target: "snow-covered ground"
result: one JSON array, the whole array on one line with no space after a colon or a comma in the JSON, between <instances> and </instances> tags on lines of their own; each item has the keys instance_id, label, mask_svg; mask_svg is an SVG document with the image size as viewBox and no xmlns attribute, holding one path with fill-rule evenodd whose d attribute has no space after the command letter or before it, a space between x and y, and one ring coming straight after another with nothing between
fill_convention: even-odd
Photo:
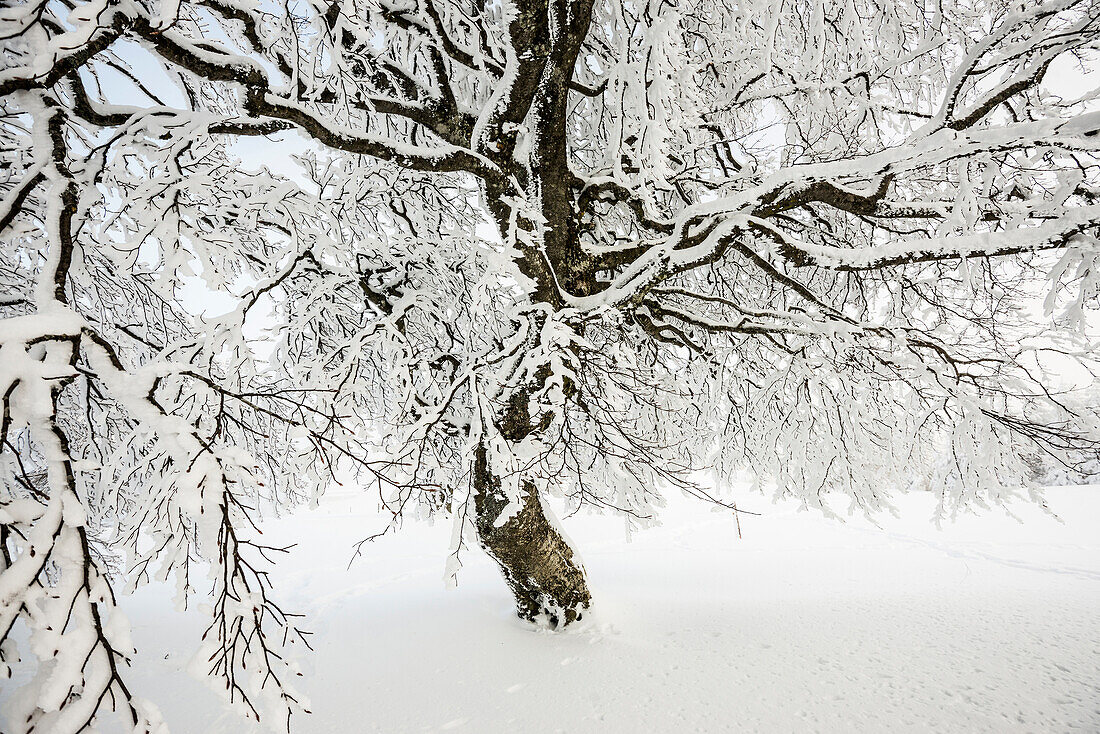
<instances>
[{"instance_id":1,"label":"snow-covered ground","mask_svg":"<svg viewBox=\"0 0 1100 734\"><path fill-rule=\"evenodd\" d=\"M740 541L731 517L698 504L677 501L664 516L665 526L626 538L620 521L609 517L573 517L563 522L584 560L598 607L582 627L562 634L534 631L513 618L508 593L492 565L478 552L466 553L459 588L448 591L441 580L451 528L414 523L376 542L348 569L352 543L379 526L369 501L349 495L327 497L320 509L266 523L265 536L300 543L277 575L282 600L307 614L317 651L303 662L313 715L297 718L295 730L302 733L501 732L1057 732L1100 732L1100 488L1052 488L1047 496L1064 525L1029 505L1015 508L1023 524L996 511L936 530L929 520L934 502L927 494L901 497L902 520L884 518L880 529L859 518L842 524L758 498L750 508L765 515L743 518ZM184 672L202 627L201 618L174 613L162 589L144 589L127 603L140 656L130 677L138 694L158 701L175 734L234 733L253 730Z\"/></svg>"}]
</instances>

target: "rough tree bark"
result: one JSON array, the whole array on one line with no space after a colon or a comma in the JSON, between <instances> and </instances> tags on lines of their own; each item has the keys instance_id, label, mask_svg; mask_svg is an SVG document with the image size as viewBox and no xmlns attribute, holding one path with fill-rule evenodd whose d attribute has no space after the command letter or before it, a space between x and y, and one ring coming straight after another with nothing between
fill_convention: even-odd
<instances>
[{"instance_id":1,"label":"rough tree bark","mask_svg":"<svg viewBox=\"0 0 1100 734\"><path fill-rule=\"evenodd\" d=\"M474 466L476 525L480 544L499 566L515 598L518 617L553 628L567 625L582 618L591 601L584 570L572 549L549 518L536 487L530 482L523 482L523 509L498 526L497 521L510 502L501 489L501 484L489 466L485 449L479 447Z\"/></svg>"},{"instance_id":2,"label":"rough tree bark","mask_svg":"<svg viewBox=\"0 0 1100 734\"><path fill-rule=\"evenodd\" d=\"M480 445L474 458L473 481L476 517L475 524L480 545L498 565L516 601L517 615L522 619L555 629L581 619L591 602L585 572L575 552L558 529L533 482L521 481L523 507L504 523L498 521L510 504L499 477L494 473L484 446ZM510 442L519 442L542 427L528 409L532 386L512 392L497 422L501 434ZM538 378L544 380L549 374L548 370Z\"/></svg>"},{"instance_id":3,"label":"rough tree bark","mask_svg":"<svg viewBox=\"0 0 1100 734\"><path fill-rule=\"evenodd\" d=\"M520 183L529 202L537 202L542 218L541 226L520 217L516 224L530 232L542 248L522 247L516 262L519 270L534 282L533 300L559 310L564 305L560 290L583 296L601 288L596 279L597 259L584 252L578 240L579 207L576 180L569 168L566 126L569 90L578 54L591 22L592 0L521 3L521 11L509 29L521 65L506 111L497 119L493 136L497 142L484 152L510 177L484 181L487 203L505 239L511 218L511 182ZM525 501L521 510L502 524L497 521L510 504L481 447L474 463L476 524L480 545L495 559L516 599L518 617L555 627L567 625L581 618L591 601L584 570L572 548L558 531L534 481L521 481ZM501 433L508 441L517 442L540 430L539 419L528 414L528 397L542 385L530 385L511 394L497 421ZM524 162L516 159L516 124L523 123L535 142Z\"/></svg>"}]
</instances>

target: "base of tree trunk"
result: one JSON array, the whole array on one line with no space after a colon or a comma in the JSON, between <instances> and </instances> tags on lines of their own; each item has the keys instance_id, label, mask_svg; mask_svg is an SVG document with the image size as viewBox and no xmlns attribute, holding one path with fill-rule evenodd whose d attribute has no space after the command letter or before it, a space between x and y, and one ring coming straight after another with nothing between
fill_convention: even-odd
<instances>
[{"instance_id":1,"label":"base of tree trunk","mask_svg":"<svg viewBox=\"0 0 1100 734\"><path fill-rule=\"evenodd\" d=\"M530 482L524 485L525 498L522 509L498 527L495 523L510 502L501 490L499 481L488 469L485 452L481 450L475 460L476 524L480 544L499 566L516 600L518 617L553 629L581 619L591 600L583 567L577 562L574 552L547 516L536 488Z\"/></svg>"}]
</instances>

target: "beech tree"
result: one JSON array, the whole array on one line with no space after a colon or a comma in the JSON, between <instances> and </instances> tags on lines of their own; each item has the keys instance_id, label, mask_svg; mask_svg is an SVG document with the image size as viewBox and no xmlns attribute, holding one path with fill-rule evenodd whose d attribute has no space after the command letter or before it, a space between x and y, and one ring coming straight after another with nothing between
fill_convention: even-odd
<instances>
[{"instance_id":1,"label":"beech tree","mask_svg":"<svg viewBox=\"0 0 1100 734\"><path fill-rule=\"evenodd\" d=\"M210 624L196 659L248 712L281 720L302 707L289 648L307 643L297 618L274 599L266 570L282 549L264 546L252 523L259 513L317 499L326 484L352 471L393 517L437 513L454 519L451 571L475 541L499 564L522 618L556 628L581 618L591 601L582 567L543 500L619 513L635 526L650 524L670 488L737 510L728 486L746 473L764 490L828 513L891 511L890 494L920 487L938 493L941 516L1039 493L1030 480L1034 462L1095 457L1099 406L1086 388L1097 368L1088 316L1100 292L1100 113L1091 68L1100 49L1100 5L1089 0L149 0L8 0L0 13L0 196L0 675L26 657L35 677L8 705L14 731L81 732L106 710L121 711L140 732L162 728L154 706L132 696L124 672L133 648L114 600L117 587L174 578L180 602L210 593ZM209 291L233 296L227 313L207 317L199 303ZM1077 74L1083 88L1068 97L1051 74Z\"/></svg>"}]
</instances>

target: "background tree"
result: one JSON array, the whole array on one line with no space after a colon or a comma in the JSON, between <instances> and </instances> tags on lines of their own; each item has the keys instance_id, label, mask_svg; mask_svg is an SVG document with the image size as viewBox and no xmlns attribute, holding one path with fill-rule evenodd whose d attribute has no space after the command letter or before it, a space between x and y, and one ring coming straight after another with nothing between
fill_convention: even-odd
<instances>
[{"instance_id":1,"label":"background tree","mask_svg":"<svg viewBox=\"0 0 1100 734\"><path fill-rule=\"evenodd\" d=\"M278 550L258 543L250 524L255 512L311 498L349 467L373 483L395 523L412 509L454 517L453 571L465 542L476 539L500 565L523 618L554 626L575 621L591 603L582 568L542 502L549 493L647 524L670 486L718 503L736 470L829 513L836 498L865 513L888 509L890 492L923 485L941 494L941 514L1003 501L1025 485L1036 453L1062 458L1095 455L1098 405L1068 389L1096 374L1087 311L1097 303L1099 115L1095 87L1071 99L1055 94L1046 77L1096 62L1100 7L1091 0L631 2L616 0L304 0L280 4L237 0L19 0L0 11L3 162L0 213L0 443L0 654L6 666L19 656L10 632L21 618L41 666L11 717L23 730L80 731L105 707L125 711L140 730L159 727L154 708L132 697L121 674L132 647L114 606L112 581L175 577L182 602L196 588L196 563L209 564L213 609L201 660L251 712L287 716L302 705L282 646L306 642L293 617L272 599L264 565ZM203 290L233 293L235 306L218 318L195 314ZM296 167L274 167L273 150L295 151ZM713 469L714 485L694 483L699 468Z\"/></svg>"}]
</instances>

